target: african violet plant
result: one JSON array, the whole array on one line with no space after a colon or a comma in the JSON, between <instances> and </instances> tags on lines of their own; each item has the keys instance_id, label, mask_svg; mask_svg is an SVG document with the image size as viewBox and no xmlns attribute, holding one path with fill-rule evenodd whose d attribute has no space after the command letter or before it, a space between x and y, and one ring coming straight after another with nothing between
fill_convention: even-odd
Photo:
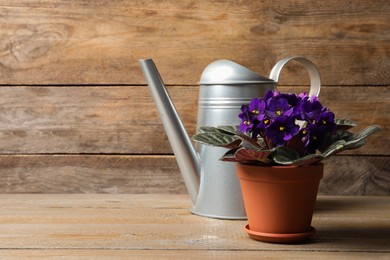
<instances>
[{"instance_id":1,"label":"african violet plant","mask_svg":"<svg viewBox=\"0 0 390 260\"><path fill-rule=\"evenodd\" d=\"M348 120L335 119L335 114L322 105L316 96L310 97L304 93L298 95L292 94L285 94L275 91L268 91L263 98L253 98L250 104L242 105L241 112L238 116L241 120L240 126L225 126L215 127L203 126L198 128L198 133L192 137L194 141L208 145L229 148L227 153L221 157L221 161L226 161L266 165L286 165L299 166L312 164L345 150L358 148L364 145L366 137L382 129L376 125L370 126L359 133L354 134L347 130L356 125Z\"/></svg>"}]
</instances>

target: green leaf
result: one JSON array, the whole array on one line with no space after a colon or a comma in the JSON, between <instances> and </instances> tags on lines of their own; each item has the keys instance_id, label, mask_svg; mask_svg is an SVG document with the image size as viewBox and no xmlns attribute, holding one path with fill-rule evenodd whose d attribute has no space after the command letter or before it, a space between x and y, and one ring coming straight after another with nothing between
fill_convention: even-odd
<instances>
[{"instance_id":1,"label":"green leaf","mask_svg":"<svg viewBox=\"0 0 390 260\"><path fill-rule=\"evenodd\" d=\"M224 132L230 134L236 135L238 132L238 126L217 126L217 128L220 132Z\"/></svg>"},{"instance_id":2,"label":"green leaf","mask_svg":"<svg viewBox=\"0 0 390 260\"><path fill-rule=\"evenodd\" d=\"M357 125L353 122L347 119L336 119L335 121L338 129L341 129L346 130L351 128Z\"/></svg>"},{"instance_id":3,"label":"green leaf","mask_svg":"<svg viewBox=\"0 0 390 260\"><path fill-rule=\"evenodd\" d=\"M332 155L336 154L345 150L355 149L360 147L366 144L365 138L381 130L381 126L374 125L366 128L362 131L356 134L352 135L348 135L348 138L344 138L347 140L339 140L333 143L329 146L327 148L325 151L323 151L321 155L324 159Z\"/></svg>"},{"instance_id":4,"label":"green leaf","mask_svg":"<svg viewBox=\"0 0 390 260\"><path fill-rule=\"evenodd\" d=\"M357 139L362 139L367 137L373 134L382 130L380 126L376 125L371 125L373 126L370 126L366 128L359 133L358 133L355 135Z\"/></svg>"},{"instance_id":5,"label":"green leaf","mask_svg":"<svg viewBox=\"0 0 390 260\"><path fill-rule=\"evenodd\" d=\"M351 149L355 149L365 145L366 141L364 140L369 136L377 132L381 131L381 127L377 125L373 125L366 128L360 132L354 135L349 139L347 141L345 145L345 149L343 150Z\"/></svg>"},{"instance_id":6,"label":"green leaf","mask_svg":"<svg viewBox=\"0 0 390 260\"><path fill-rule=\"evenodd\" d=\"M366 144L366 140L362 140L355 142L351 143L347 143L346 148L346 149L350 150L359 148L365 145Z\"/></svg>"},{"instance_id":7,"label":"green leaf","mask_svg":"<svg viewBox=\"0 0 390 260\"><path fill-rule=\"evenodd\" d=\"M275 161L280 162L290 162L299 159L299 154L293 150L287 147L284 146L280 146L275 148L272 154L272 157Z\"/></svg>"},{"instance_id":8,"label":"green leaf","mask_svg":"<svg viewBox=\"0 0 390 260\"><path fill-rule=\"evenodd\" d=\"M352 137L353 139L354 134L351 132L344 130L338 129L340 130L336 130L336 133L332 139L334 141L342 140L346 140L346 141L351 139Z\"/></svg>"},{"instance_id":9,"label":"green leaf","mask_svg":"<svg viewBox=\"0 0 390 260\"><path fill-rule=\"evenodd\" d=\"M324 159L330 156L331 155L335 154L342 151L346 149L346 141L344 140L339 140L328 146L326 150L321 153L322 158Z\"/></svg>"},{"instance_id":10,"label":"green leaf","mask_svg":"<svg viewBox=\"0 0 390 260\"><path fill-rule=\"evenodd\" d=\"M223 147L231 149L221 157L221 161L239 162L263 164L271 165L274 164L299 166L312 164L345 150L358 148L364 145L367 137L381 130L381 127L377 125L370 126L358 133L354 134L344 129L354 126L355 124L347 120L337 120L338 126L342 126L330 138L322 148L320 154L310 154L302 157L296 151L284 146L279 147L269 150L265 148L264 139L254 140L248 135L237 131L237 126L221 126L217 127L203 126L198 128L199 133L193 136L193 140L200 143L213 146Z\"/></svg>"},{"instance_id":11,"label":"green leaf","mask_svg":"<svg viewBox=\"0 0 390 260\"><path fill-rule=\"evenodd\" d=\"M274 162L278 164L285 165L290 165L298 167L299 166L312 164L323 159L321 155L313 154L307 155L303 157L301 157L298 153L291 149L287 147L282 146L276 148L271 156L272 156Z\"/></svg>"},{"instance_id":12,"label":"green leaf","mask_svg":"<svg viewBox=\"0 0 390 260\"><path fill-rule=\"evenodd\" d=\"M332 134L328 134L325 139L325 143L319 147L318 146L318 150L322 153L326 150L334 143L339 141L340 140L345 140L345 141L353 139L354 134L348 131L342 129L338 129L335 134L331 135Z\"/></svg>"},{"instance_id":13,"label":"green leaf","mask_svg":"<svg viewBox=\"0 0 390 260\"><path fill-rule=\"evenodd\" d=\"M235 148L233 149L232 149L226 152L220 159L222 161L233 162L237 162L237 159L235 157L235 152L240 148Z\"/></svg>"},{"instance_id":14,"label":"green leaf","mask_svg":"<svg viewBox=\"0 0 390 260\"><path fill-rule=\"evenodd\" d=\"M197 133L219 133L231 135L235 135L237 132L238 127L236 126L219 126L215 127L211 126L201 126L197 128Z\"/></svg>"},{"instance_id":15,"label":"green leaf","mask_svg":"<svg viewBox=\"0 0 390 260\"><path fill-rule=\"evenodd\" d=\"M242 141L236 137L232 135L228 135L217 132L213 132L213 133L208 132L206 133L202 133L196 134L191 138L195 141L206 145L221 147L232 148L240 146L240 145Z\"/></svg>"},{"instance_id":16,"label":"green leaf","mask_svg":"<svg viewBox=\"0 0 390 260\"><path fill-rule=\"evenodd\" d=\"M237 160L238 161L257 161L266 164L271 164L271 160L268 159L269 156L272 152L272 150L257 150L245 148L238 148L235 153L235 157Z\"/></svg>"},{"instance_id":17,"label":"green leaf","mask_svg":"<svg viewBox=\"0 0 390 260\"><path fill-rule=\"evenodd\" d=\"M197 133L216 133L220 132L216 127L208 126L201 126L197 128Z\"/></svg>"},{"instance_id":18,"label":"green leaf","mask_svg":"<svg viewBox=\"0 0 390 260\"><path fill-rule=\"evenodd\" d=\"M238 138L242 139L244 142L243 141L243 146L248 148L249 149L264 150L265 146L264 141L262 138L260 138L257 140L252 139L252 138L244 133L237 133Z\"/></svg>"}]
</instances>

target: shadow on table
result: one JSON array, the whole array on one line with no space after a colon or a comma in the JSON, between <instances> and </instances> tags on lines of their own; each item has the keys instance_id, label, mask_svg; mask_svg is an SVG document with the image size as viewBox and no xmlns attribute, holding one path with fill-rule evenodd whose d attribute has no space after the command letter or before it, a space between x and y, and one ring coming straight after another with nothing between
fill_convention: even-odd
<instances>
[{"instance_id":1,"label":"shadow on table","mask_svg":"<svg viewBox=\"0 0 390 260\"><path fill-rule=\"evenodd\" d=\"M344 196L346 197L340 197L324 196L317 199L315 207L315 212L330 211L341 211L345 212L357 210L361 210L363 208L367 208L367 205L371 205L371 201L366 199L365 197L361 197L362 199L360 200L355 198L359 198L358 196L352 197Z\"/></svg>"},{"instance_id":2,"label":"shadow on table","mask_svg":"<svg viewBox=\"0 0 390 260\"><path fill-rule=\"evenodd\" d=\"M384 208L382 203L375 204L375 200L365 198L359 199L355 197L345 197L341 199L336 197L325 197L318 198L315 209L313 223L317 230L316 234L307 242L310 243L325 243L334 245L359 251L361 250L368 251L378 251L390 252L390 223L386 213L388 209Z\"/></svg>"},{"instance_id":3,"label":"shadow on table","mask_svg":"<svg viewBox=\"0 0 390 260\"><path fill-rule=\"evenodd\" d=\"M326 227L318 228L316 234L307 242L314 243L330 243L341 248L350 248L357 251L361 250L368 251L383 251L390 252L390 229L377 226L352 226L344 226L341 225L333 227Z\"/></svg>"}]
</instances>

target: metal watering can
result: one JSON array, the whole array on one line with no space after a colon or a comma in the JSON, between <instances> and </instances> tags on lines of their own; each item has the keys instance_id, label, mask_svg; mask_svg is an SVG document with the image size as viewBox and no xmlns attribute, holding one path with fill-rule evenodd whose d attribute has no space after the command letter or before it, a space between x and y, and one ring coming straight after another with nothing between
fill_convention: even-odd
<instances>
[{"instance_id":1,"label":"metal watering can","mask_svg":"<svg viewBox=\"0 0 390 260\"><path fill-rule=\"evenodd\" d=\"M158 110L187 189L191 197L193 205L191 212L201 216L224 219L246 219L245 207L242 198L240 185L235 173L235 164L230 162L222 162L218 160L227 150L223 148L201 145L193 146L152 59L143 59L139 62ZM218 60L213 62L206 67L201 76L198 109L198 116L197 127L202 126L236 125L240 124L238 116L242 104L250 103L252 97L263 97L267 91L276 88L281 71L285 64L292 60L301 62L309 73L311 84L309 96L319 95L321 85L319 73L315 65L304 57L288 57L277 62L271 72L269 78L264 77L238 64L228 60Z\"/></svg>"}]
</instances>

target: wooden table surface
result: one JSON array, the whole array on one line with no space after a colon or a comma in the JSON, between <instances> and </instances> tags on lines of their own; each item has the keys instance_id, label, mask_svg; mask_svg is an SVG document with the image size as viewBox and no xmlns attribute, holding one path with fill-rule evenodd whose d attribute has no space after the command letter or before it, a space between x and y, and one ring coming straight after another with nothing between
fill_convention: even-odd
<instances>
[{"instance_id":1,"label":"wooden table surface","mask_svg":"<svg viewBox=\"0 0 390 260\"><path fill-rule=\"evenodd\" d=\"M189 210L190 200L187 195L81 194L0 194L0 259L186 259L355 259L390 259L390 197L335 197L319 196L313 220L313 226L317 228L317 234L305 243L283 245L258 242L250 239L242 229L247 221L218 220L192 215Z\"/></svg>"}]
</instances>

